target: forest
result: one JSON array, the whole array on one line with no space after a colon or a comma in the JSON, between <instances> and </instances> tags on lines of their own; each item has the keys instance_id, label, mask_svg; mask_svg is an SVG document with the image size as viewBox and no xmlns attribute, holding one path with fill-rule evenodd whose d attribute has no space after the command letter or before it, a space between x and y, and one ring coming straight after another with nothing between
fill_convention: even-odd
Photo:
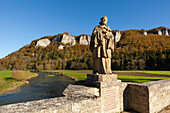
<instances>
[{"instance_id":1,"label":"forest","mask_svg":"<svg viewBox=\"0 0 170 113\"><path fill-rule=\"evenodd\" d=\"M170 70L170 36L164 35L160 35L156 34L156 30L160 29L164 29L164 27L155 28L150 30L143 30L145 29L137 30L129 30L121 31L121 40L117 43L115 43L115 51L112 55L111 63L112 67L112 70ZM90 50L88 45L80 45L77 41L76 45L72 46L66 44L67 47L63 49L57 49L61 43L56 41L52 43L45 48L39 47L35 49L36 42L40 39L33 41L29 44L1 59L0 60L0 70L35 70L33 71L50 70L79 70L92 69L92 65L93 61L92 58L92 54ZM51 39L55 36L46 36L39 39L45 38ZM147 31L147 36L144 36L142 32ZM115 34L116 30L113 30L113 34ZM63 35L59 33L58 35ZM75 36L76 38L80 36Z\"/></svg>"}]
</instances>

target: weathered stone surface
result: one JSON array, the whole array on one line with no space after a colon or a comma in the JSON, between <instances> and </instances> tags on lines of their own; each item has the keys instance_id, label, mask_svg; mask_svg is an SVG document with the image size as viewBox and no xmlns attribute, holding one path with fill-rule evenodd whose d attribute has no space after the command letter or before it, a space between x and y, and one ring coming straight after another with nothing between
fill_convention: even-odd
<instances>
[{"instance_id":1,"label":"weathered stone surface","mask_svg":"<svg viewBox=\"0 0 170 113\"><path fill-rule=\"evenodd\" d=\"M111 67L111 52L114 51L114 37L112 33L112 30L108 27L110 26L106 26L108 20L106 16L105 16L103 17L102 17L100 22L98 23L101 25L96 26L93 31L92 34L90 44L90 49L92 53L93 61L93 74L112 74Z\"/></svg>"},{"instance_id":2,"label":"weathered stone surface","mask_svg":"<svg viewBox=\"0 0 170 113\"><path fill-rule=\"evenodd\" d=\"M35 47L38 48L39 46L43 47L47 47L51 42L50 40L46 38L47 39L42 39L38 41Z\"/></svg>"},{"instance_id":3,"label":"weathered stone surface","mask_svg":"<svg viewBox=\"0 0 170 113\"><path fill-rule=\"evenodd\" d=\"M101 111L101 99L96 97L96 95L94 95L90 92L97 90L95 87L93 91L93 88L88 89L88 88L89 87L72 85L68 87L69 89L67 90L66 88L65 94L68 96L62 97L53 98L49 99L46 99L35 101L28 102L15 104L0 106L0 113L24 113L30 112L28 113L75 113L79 112L84 113L95 113L93 112L100 113ZM82 91L81 89L82 87ZM72 95L69 95L70 94Z\"/></svg>"},{"instance_id":4,"label":"weathered stone surface","mask_svg":"<svg viewBox=\"0 0 170 113\"><path fill-rule=\"evenodd\" d=\"M119 113L120 111L120 105L119 90L119 86L117 85L112 85L114 86L105 87L100 89L101 93L101 104L102 102L101 107L101 111L104 113Z\"/></svg>"},{"instance_id":5,"label":"weathered stone surface","mask_svg":"<svg viewBox=\"0 0 170 113\"><path fill-rule=\"evenodd\" d=\"M168 29L169 28L165 28L164 31L164 35L165 35L169 36Z\"/></svg>"},{"instance_id":6,"label":"weathered stone surface","mask_svg":"<svg viewBox=\"0 0 170 113\"><path fill-rule=\"evenodd\" d=\"M158 35L162 35L162 32L160 28L158 31Z\"/></svg>"},{"instance_id":7,"label":"weathered stone surface","mask_svg":"<svg viewBox=\"0 0 170 113\"><path fill-rule=\"evenodd\" d=\"M74 45L76 44L76 42L75 38L69 35L65 34L62 36L61 42L65 44L69 44Z\"/></svg>"},{"instance_id":8,"label":"weathered stone surface","mask_svg":"<svg viewBox=\"0 0 170 113\"><path fill-rule=\"evenodd\" d=\"M133 83L129 83L124 92L124 102L126 105L126 109L130 109L141 113L155 113L159 111L163 108L169 105L170 105L170 79L166 79L168 80L163 80L152 82L145 83L141 84Z\"/></svg>"},{"instance_id":9,"label":"weathered stone surface","mask_svg":"<svg viewBox=\"0 0 170 113\"><path fill-rule=\"evenodd\" d=\"M124 99L126 87L127 87L128 83L124 82L118 82L119 86L119 91L120 105L120 112L121 112L125 109L126 109L127 102L126 104L124 100Z\"/></svg>"},{"instance_id":10,"label":"weathered stone surface","mask_svg":"<svg viewBox=\"0 0 170 113\"><path fill-rule=\"evenodd\" d=\"M120 31L117 31L115 37L115 42L119 42L121 38L121 34Z\"/></svg>"},{"instance_id":11,"label":"weathered stone surface","mask_svg":"<svg viewBox=\"0 0 170 113\"><path fill-rule=\"evenodd\" d=\"M80 36L79 43L81 45L90 45L90 41L91 37L88 35L82 35L84 36Z\"/></svg>"},{"instance_id":12,"label":"weathered stone surface","mask_svg":"<svg viewBox=\"0 0 170 113\"><path fill-rule=\"evenodd\" d=\"M111 81L116 81L117 79L117 74L107 74L109 75L101 74L87 74L87 80L94 81L98 81L103 82L108 81L106 82Z\"/></svg>"},{"instance_id":13,"label":"weathered stone surface","mask_svg":"<svg viewBox=\"0 0 170 113\"><path fill-rule=\"evenodd\" d=\"M59 50L64 48L66 46L60 45L58 48Z\"/></svg>"},{"instance_id":14,"label":"weathered stone surface","mask_svg":"<svg viewBox=\"0 0 170 113\"><path fill-rule=\"evenodd\" d=\"M142 34L145 36L147 36L147 32L146 31Z\"/></svg>"},{"instance_id":15,"label":"weathered stone surface","mask_svg":"<svg viewBox=\"0 0 170 113\"><path fill-rule=\"evenodd\" d=\"M63 95L65 95L67 97L73 95L74 95L74 96L78 94L79 95L86 95L91 96L89 95L93 96L96 95L94 96L99 96L99 89L94 87L88 87L81 85L70 85L64 90ZM84 94L85 93L87 94Z\"/></svg>"}]
</instances>

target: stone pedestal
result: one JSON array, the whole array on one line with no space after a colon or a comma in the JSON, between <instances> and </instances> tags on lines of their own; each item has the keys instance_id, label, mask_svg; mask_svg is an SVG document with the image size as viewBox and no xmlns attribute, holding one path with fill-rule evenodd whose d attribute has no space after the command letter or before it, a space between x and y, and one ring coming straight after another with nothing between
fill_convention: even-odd
<instances>
[{"instance_id":1,"label":"stone pedestal","mask_svg":"<svg viewBox=\"0 0 170 113\"><path fill-rule=\"evenodd\" d=\"M117 79L117 75L115 74L108 75L98 74L88 74L87 77L86 81L87 85L99 88L99 90L101 101L101 111L104 113L115 113L120 112L120 101L119 90L119 86L118 84L122 81L118 80Z\"/></svg>"}]
</instances>

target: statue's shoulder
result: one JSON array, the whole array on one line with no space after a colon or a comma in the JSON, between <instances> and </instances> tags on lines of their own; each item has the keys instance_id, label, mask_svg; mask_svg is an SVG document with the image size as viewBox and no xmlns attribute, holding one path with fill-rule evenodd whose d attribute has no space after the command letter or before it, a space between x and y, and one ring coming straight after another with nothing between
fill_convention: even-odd
<instances>
[{"instance_id":1,"label":"statue's shoulder","mask_svg":"<svg viewBox=\"0 0 170 113\"><path fill-rule=\"evenodd\" d=\"M93 33L99 30L99 28L101 27L97 26L93 29Z\"/></svg>"},{"instance_id":2,"label":"statue's shoulder","mask_svg":"<svg viewBox=\"0 0 170 113\"><path fill-rule=\"evenodd\" d=\"M94 30L100 28L99 24L98 26L95 27Z\"/></svg>"}]
</instances>

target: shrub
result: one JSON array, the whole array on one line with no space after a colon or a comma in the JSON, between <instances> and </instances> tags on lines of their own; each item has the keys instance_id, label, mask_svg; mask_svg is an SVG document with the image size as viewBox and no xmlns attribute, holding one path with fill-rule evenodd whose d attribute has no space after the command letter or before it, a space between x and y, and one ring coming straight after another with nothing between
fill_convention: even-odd
<instances>
[{"instance_id":1,"label":"shrub","mask_svg":"<svg viewBox=\"0 0 170 113\"><path fill-rule=\"evenodd\" d=\"M5 82L0 76L0 86L4 84L5 84Z\"/></svg>"},{"instance_id":2,"label":"shrub","mask_svg":"<svg viewBox=\"0 0 170 113\"><path fill-rule=\"evenodd\" d=\"M11 73L11 77L16 80L19 81L23 81L29 79L30 79L31 76L30 71L25 71L27 72L20 70L15 70Z\"/></svg>"}]
</instances>

